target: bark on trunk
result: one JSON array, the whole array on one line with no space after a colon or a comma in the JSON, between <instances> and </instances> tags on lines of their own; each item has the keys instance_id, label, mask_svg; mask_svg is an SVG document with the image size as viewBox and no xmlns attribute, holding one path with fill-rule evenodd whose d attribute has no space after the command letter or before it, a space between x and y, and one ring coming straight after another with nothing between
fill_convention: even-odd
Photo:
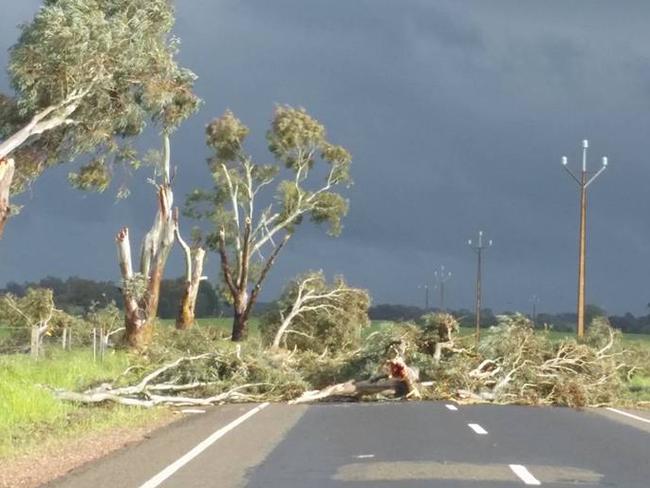
<instances>
[{"instance_id":1,"label":"bark on trunk","mask_svg":"<svg viewBox=\"0 0 650 488\"><path fill-rule=\"evenodd\" d=\"M173 204L173 195L170 176L170 149L169 138L166 133L163 138L164 152L162 167L163 178L161 184L157 185L158 208L152 227L144 238L141 247L139 275L134 275L132 267L131 250L127 228L121 229L116 238L120 270L123 282L122 292L125 304L125 332L123 340L131 348L142 349L150 343L157 314L161 283L167 258L174 242L176 225L172 210Z\"/></svg>"},{"instance_id":2,"label":"bark on trunk","mask_svg":"<svg viewBox=\"0 0 650 488\"><path fill-rule=\"evenodd\" d=\"M2 239L5 225L10 213L10 192L14 174L15 168L14 160L10 158L11 159L0 159L0 239Z\"/></svg>"},{"instance_id":3,"label":"bark on trunk","mask_svg":"<svg viewBox=\"0 0 650 488\"><path fill-rule=\"evenodd\" d=\"M247 306L247 300L243 300L242 302L237 301L234 307L234 315L232 333L231 339L234 343L245 339L247 334L249 310Z\"/></svg>"},{"instance_id":4,"label":"bark on trunk","mask_svg":"<svg viewBox=\"0 0 650 488\"><path fill-rule=\"evenodd\" d=\"M193 253L187 243L181 238L178 221L178 209L175 209L174 219L175 225L175 235L176 239L184 251L185 259L185 288L182 296L176 321L176 328L179 330L185 330L190 328L195 322L195 307L201 281L207 277L202 276L205 254L205 250L200 247L196 248Z\"/></svg>"}]
</instances>

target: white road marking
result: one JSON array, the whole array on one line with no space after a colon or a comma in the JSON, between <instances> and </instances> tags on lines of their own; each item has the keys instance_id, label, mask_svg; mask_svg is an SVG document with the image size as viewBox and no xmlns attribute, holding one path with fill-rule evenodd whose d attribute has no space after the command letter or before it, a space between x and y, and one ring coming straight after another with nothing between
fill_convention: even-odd
<instances>
[{"instance_id":1,"label":"white road marking","mask_svg":"<svg viewBox=\"0 0 650 488\"><path fill-rule=\"evenodd\" d=\"M468 425L475 433L481 435L485 435L489 433L482 427L478 424L468 424Z\"/></svg>"},{"instance_id":2,"label":"white road marking","mask_svg":"<svg viewBox=\"0 0 650 488\"><path fill-rule=\"evenodd\" d=\"M521 465L515 465L511 464L509 466L512 471L527 485L541 485L541 482L538 480L529 472L525 466Z\"/></svg>"},{"instance_id":3,"label":"white road marking","mask_svg":"<svg viewBox=\"0 0 650 488\"><path fill-rule=\"evenodd\" d=\"M205 413L205 410L197 409L182 409L181 411L182 413L191 414L196 414Z\"/></svg>"},{"instance_id":4,"label":"white road marking","mask_svg":"<svg viewBox=\"0 0 650 488\"><path fill-rule=\"evenodd\" d=\"M459 409L455 406L450 404L446 404L448 405L445 405L447 409L451 410L452 411L456 411Z\"/></svg>"},{"instance_id":5,"label":"white road marking","mask_svg":"<svg viewBox=\"0 0 650 488\"><path fill-rule=\"evenodd\" d=\"M630 413L613 408L609 407L605 407L607 408L605 409L628 417L642 422L650 424L650 420Z\"/></svg>"},{"instance_id":6,"label":"white road marking","mask_svg":"<svg viewBox=\"0 0 650 488\"><path fill-rule=\"evenodd\" d=\"M359 459L364 459L373 458L376 456L373 454L364 454L366 455L361 455L355 456Z\"/></svg>"},{"instance_id":7,"label":"white road marking","mask_svg":"<svg viewBox=\"0 0 650 488\"><path fill-rule=\"evenodd\" d=\"M220 438L269 405L268 401L259 405L220 429L216 431L185 454L176 461L168 466L138 488L153 488L157 487L171 476L177 471L193 459L204 451Z\"/></svg>"}]
</instances>

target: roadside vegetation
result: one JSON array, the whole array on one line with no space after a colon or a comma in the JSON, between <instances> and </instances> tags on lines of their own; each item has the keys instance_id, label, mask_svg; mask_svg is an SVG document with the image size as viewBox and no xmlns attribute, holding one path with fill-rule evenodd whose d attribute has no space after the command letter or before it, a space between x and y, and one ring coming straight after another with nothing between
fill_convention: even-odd
<instances>
[{"instance_id":1,"label":"roadside vegetation","mask_svg":"<svg viewBox=\"0 0 650 488\"><path fill-rule=\"evenodd\" d=\"M38 362L23 354L0 356L0 458L12 458L33 450L46 450L49 444L58 440L73 439L86 434L97 433L111 428L143 425L169 413L163 410L147 412L118 406L88 408L78 404L58 401L51 392L54 388L83 389L89 385L118 378L129 366L130 361L127 352L116 351L106 357L102 363L94 362L91 350L62 351L57 349L48 351Z\"/></svg>"}]
</instances>

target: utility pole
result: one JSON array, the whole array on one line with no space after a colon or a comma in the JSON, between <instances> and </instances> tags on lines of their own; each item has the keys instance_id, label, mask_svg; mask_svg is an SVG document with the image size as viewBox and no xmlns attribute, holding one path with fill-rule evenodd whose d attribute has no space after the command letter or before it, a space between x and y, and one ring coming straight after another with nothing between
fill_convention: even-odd
<instances>
[{"instance_id":1,"label":"utility pole","mask_svg":"<svg viewBox=\"0 0 650 488\"><path fill-rule=\"evenodd\" d=\"M441 265L439 269L434 271L434 277L436 281L436 286L438 287L440 295L439 299L440 312L445 310L444 304L445 298L445 283L451 279L452 273L450 272L446 272L444 265Z\"/></svg>"},{"instance_id":2,"label":"utility pole","mask_svg":"<svg viewBox=\"0 0 650 488\"><path fill-rule=\"evenodd\" d=\"M534 329L536 326L536 319L537 315L536 311L536 307L540 302L540 298L536 295L532 295L529 300L532 304L532 313L531 317L533 326Z\"/></svg>"},{"instance_id":3,"label":"utility pole","mask_svg":"<svg viewBox=\"0 0 650 488\"><path fill-rule=\"evenodd\" d=\"M471 239L467 241L469 245L477 254L477 266L476 289L476 342L478 346L480 339L480 318L481 306L482 264L482 254L484 249L492 246L493 241L489 240L486 245L483 241L483 231L479 231L477 242L473 242Z\"/></svg>"},{"instance_id":4,"label":"utility pole","mask_svg":"<svg viewBox=\"0 0 650 488\"><path fill-rule=\"evenodd\" d=\"M425 292L425 313L429 308L429 285L427 284L422 285L418 286L418 289L420 289L424 288Z\"/></svg>"},{"instance_id":5,"label":"utility pole","mask_svg":"<svg viewBox=\"0 0 650 488\"><path fill-rule=\"evenodd\" d=\"M583 149L582 158L582 166L578 177L567 167L568 161L566 156L562 156L562 163L564 168L577 183L580 191L579 255L578 264L578 286L577 309L577 338L583 338L585 333L585 316L586 304L585 300L586 278L586 222L587 200L587 188L606 168L608 164L607 156L602 158L602 166L598 171L592 174L587 171L587 150L589 146L588 140L584 139L582 145Z\"/></svg>"}]
</instances>

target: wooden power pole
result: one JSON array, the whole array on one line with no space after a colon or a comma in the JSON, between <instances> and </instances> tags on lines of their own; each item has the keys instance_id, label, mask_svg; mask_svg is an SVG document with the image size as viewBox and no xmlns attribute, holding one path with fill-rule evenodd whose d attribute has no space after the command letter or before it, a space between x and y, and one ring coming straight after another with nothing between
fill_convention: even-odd
<instances>
[{"instance_id":1,"label":"wooden power pole","mask_svg":"<svg viewBox=\"0 0 650 488\"><path fill-rule=\"evenodd\" d=\"M568 161L566 156L562 156L562 163L565 169L578 184L580 192L580 212L579 235L578 270L577 320L577 338L583 338L585 333L586 288L586 222L587 200L587 188L606 168L608 164L607 156L602 158L602 167L595 173L590 175L587 169L587 150L589 146L588 140L583 140L582 166L578 177L567 167Z\"/></svg>"},{"instance_id":2,"label":"wooden power pole","mask_svg":"<svg viewBox=\"0 0 650 488\"><path fill-rule=\"evenodd\" d=\"M477 266L476 289L476 303L475 307L476 327L476 343L478 344L480 340L480 318L482 294L482 254L484 249L492 246L493 241L489 240L486 245L483 241L483 231L479 231L477 242L473 242L470 238L468 242L469 246L477 253Z\"/></svg>"}]
</instances>

